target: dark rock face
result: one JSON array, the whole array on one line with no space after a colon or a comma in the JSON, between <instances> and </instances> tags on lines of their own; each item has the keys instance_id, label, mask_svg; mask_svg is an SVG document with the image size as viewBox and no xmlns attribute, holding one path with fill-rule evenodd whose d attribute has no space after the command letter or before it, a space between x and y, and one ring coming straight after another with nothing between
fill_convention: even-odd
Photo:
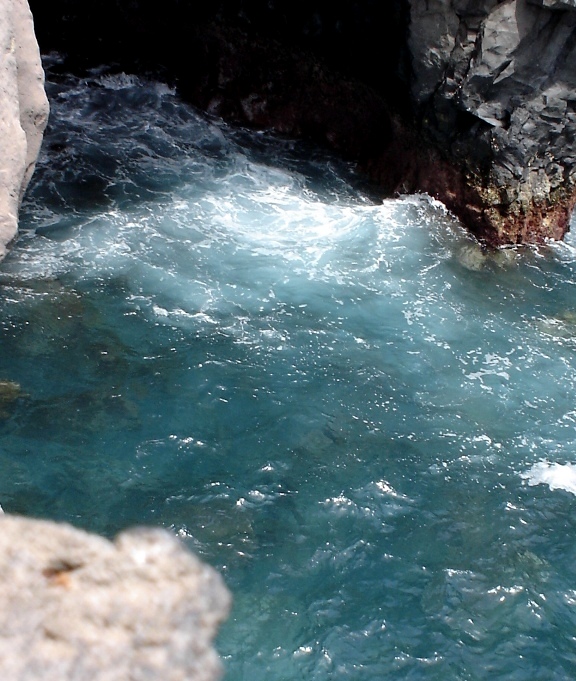
<instances>
[{"instance_id":1,"label":"dark rock face","mask_svg":"<svg viewBox=\"0 0 576 681\"><path fill-rule=\"evenodd\" d=\"M220 0L203 7L186 0L165 0L162 13L144 3L115 0L87 0L81 4L71 0L59 0L60 13L38 0L31 0L39 42L44 53L54 49L67 55L65 69L80 70L104 63L115 65L118 69L154 73L178 85L179 93L198 107L241 125L272 129L284 135L308 139L337 151L347 158L364 162L386 149L391 141L391 127L384 94L391 89L397 91L395 69L381 69L382 50L378 38L384 38L386 59L395 64L402 34L380 25L385 13L377 0L344 3L337 10L332 2L317 0L302 4L279 0Z\"/></svg>"},{"instance_id":2,"label":"dark rock face","mask_svg":"<svg viewBox=\"0 0 576 681\"><path fill-rule=\"evenodd\" d=\"M67 51L72 68L118 63L118 68L154 72L176 81L183 95L198 106L236 122L313 139L355 160L373 176L387 193L425 191L444 201L480 239L491 245L539 241L564 235L575 202L576 154L574 131L576 127L576 0L395 0L389 3L368 0L289 2L285 0L219 0L201 7L189 0L165 0L161 12L135 0L84 0L57 0L55 4L31 0L41 49Z\"/></svg>"},{"instance_id":3,"label":"dark rock face","mask_svg":"<svg viewBox=\"0 0 576 681\"><path fill-rule=\"evenodd\" d=\"M538 242L547 237L561 238L566 230L575 201L576 149L574 138L576 127L576 14L573 0L510 0L499 2L492 0L411 0L411 19L409 42L414 68L411 90L421 133L430 143L435 157L429 173L421 166L416 184L407 188L430 191L447 203L476 234L490 243Z\"/></svg>"},{"instance_id":4,"label":"dark rock face","mask_svg":"<svg viewBox=\"0 0 576 681\"><path fill-rule=\"evenodd\" d=\"M217 27L210 25L195 33L194 48L191 55L197 64L209 64L212 68L199 70L193 78L180 78L180 92L200 107L227 120L258 128L270 128L288 136L306 138L334 149L346 157L358 160L366 160L386 149L391 142L391 129L385 101L377 91L358 80L335 74L332 70L321 64L307 51L290 49L275 41L254 40L242 30Z\"/></svg>"},{"instance_id":5,"label":"dark rock face","mask_svg":"<svg viewBox=\"0 0 576 681\"><path fill-rule=\"evenodd\" d=\"M390 26L383 30L378 26L385 13L377 0L344 3L337 8L326 0L299 4L285 0L218 0L203 7L188 0L164 0L162 12L146 3L111 0L57 0L58 10L38 0L31 0L41 51L57 50L67 56L65 68L77 71L107 63L121 70L152 73L176 84L181 94L197 106L236 123L261 128L270 128L287 135L307 138L327 146L352 159L363 160L384 148L390 142L390 125L383 92L397 90L395 69L381 69L382 49L379 39L384 38L386 60L395 64L398 60L392 53L400 49L399 35Z\"/></svg>"}]
</instances>

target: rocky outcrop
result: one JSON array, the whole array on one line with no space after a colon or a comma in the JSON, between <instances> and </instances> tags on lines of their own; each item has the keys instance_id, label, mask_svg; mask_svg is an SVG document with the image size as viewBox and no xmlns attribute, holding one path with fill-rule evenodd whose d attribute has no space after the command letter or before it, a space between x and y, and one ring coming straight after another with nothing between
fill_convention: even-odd
<instances>
[{"instance_id":1,"label":"rocky outcrop","mask_svg":"<svg viewBox=\"0 0 576 681\"><path fill-rule=\"evenodd\" d=\"M398 31L404 31L406 51L396 48L394 65L396 91L379 91L373 77L371 86L362 83L362 72L347 78L318 63L304 50L283 50L266 40L252 41L242 32L202 31L192 41L201 48L193 63L210 64L212 68L181 81L194 102L227 118L293 135L311 137L358 161L387 193L426 192L443 201L479 239L490 245L540 242L548 238L563 238L576 200L576 14L569 0L409 0L409 22L401 11L394 17ZM402 81L407 92L398 96Z\"/></svg>"},{"instance_id":2,"label":"rocky outcrop","mask_svg":"<svg viewBox=\"0 0 576 681\"><path fill-rule=\"evenodd\" d=\"M404 189L427 191L444 201L474 233L491 244L537 242L549 237L561 238L566 231L576 199L576 15L576 3L572 0L410 0L411 17L408 42L412 59L411 95L416 114L417 136L427 145L425 153L408 153L401 182Z\"/></svg>"},{"instance_id":3,"label":"rocky outcrop","mask_svg":"<svg viewBox=\"0 0 576 681\"><path fill-rule=\"evenodd\" d=\"M0 0L0 142L2 153L0 159L0 259L4 256L7 244L16 236L18 223L18 212L21 200L32 174L39 151L48 116L48 104L44 89L44 74L42 68L31 15L27 0Z\"/></svg>"},{"instance_id":4,"label":"rocky outcrop","mask_svg":"<svg viewBox=\"0 0 576 681\"><path fill-rule=\"evenodd\" d=\"M175 81L193 103L241 123L312 138L358 160L386 192L427 192L444 201L479 238L489 244L536 242L564 235L575 201L576 133L576 0L396 0L388 4L369 0L340 4L314 0L304 4L283 0L219 0L200 6L190 0L166 0L160 13L151 5L139 2L121 3L116 0L56 0L56 4L29 0L39 20L44 48L66 51L71 68L115 62L119 69L155 70Z\"/></svg>"},{"instance_id":5,"label":"rocky outcrop","mask_svg":"<svg viewBox=\"0 0 576 681\"><path fill-rule=\"evenodd\" d=\"M220 664L212 645L217 626L228 613L230 596L217 573L190 554L164 530L142 529L123 532L113 543L65 525L5 515L0 515L0 667L2 678L12 681L141 681L152 679L167 681L212 681L221 677Z\"/></svg>"}]
</instances>

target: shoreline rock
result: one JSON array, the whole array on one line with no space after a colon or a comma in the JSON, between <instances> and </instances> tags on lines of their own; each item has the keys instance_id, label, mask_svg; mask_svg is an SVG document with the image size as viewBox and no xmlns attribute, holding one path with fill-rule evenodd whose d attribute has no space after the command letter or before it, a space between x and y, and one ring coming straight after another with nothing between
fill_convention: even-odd
<instances>
[{"instance_id":1,"label":"shoreline rock","mask_svg":"<svg viewBox=\"0 0 576 681\"><path fill-rule=\"evenodd\" d=\"M576 2L561 0L431 0L426 3L409 0L411 15L408 40L413 57L411 89L419 134L438 158L438 174L424 162L419 168L419 189L430 193L445 203L475 235L490 245L533 243L562 238L568 229L576 198Z\"/></svg>"},{"instance_id":2,"label":"shoreline rock","mask_svg":"<svg viewBox=\"0 0 576 681\"><path fill-rule=\"evenodd\" d=\"M55 7L37 0L30 0L38 25L42 50L64 50L73 69L114 63L116 69L152 73L173 81L189 102L236 123L312 139L353 160L381 187L383 194L425 192L442 201L478 239L490 247L562 238L568 229L576 197L576 0L398 0L386 6L366 0L354 4L354 10L313 0L301 7L286 0L221 0L200 8L189 0L167 0L161 14L136 0L128 5L111 0L57 1Z\"/></svg>"},{"instance_id":3,"label":"shoreline rock","mask_svg":"<svg viewBox=\"0 0 576 681\"><path fill-rule=\"evenodd\" d=\"M121 533L113 542L63 524L2 514L0 518L0 573L3 579L0 594L0 666L4 678L14 681L123 681L154 679L165 681L214 681L221 677L221 664L212 646L217 627L229 613L230 596L219 575L186 550L175 537L161 529L136 529Z\"/></svg>"},{"instance_id":4,"label":"shoreline rock","mask_svg":"<svg viewBox=\"0 0 576 681\"><path fill-rule=\"evenodd\" d=\"M44 89L44 77L38 45L36 41L32 17L27 0L1 0L0 5L0 49L3 55L0 66L0 140L2 147L2 156L0 160L0 260L4 257L7 245L16 237L18 226L18 212L23 195L32 175L41 144L43 132L47 122L49 111L48 101Z\"/></svg>"}]
</instances>

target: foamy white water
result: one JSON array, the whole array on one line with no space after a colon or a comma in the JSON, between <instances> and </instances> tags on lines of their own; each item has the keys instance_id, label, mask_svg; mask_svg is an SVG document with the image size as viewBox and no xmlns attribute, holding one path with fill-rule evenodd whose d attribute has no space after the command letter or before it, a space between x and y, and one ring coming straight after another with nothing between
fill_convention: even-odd
<instances>
[{"instance_id":1,"label":"foamy white water","mask_svg":"<svg viewBox=\"0 0 576 681\"><path fill-rule=\"evenodd\" d=\"M542 461L535 464L527 471L520 476L525 479L530 486L545 484L552 490L564 490L576 495L576 464L563 464L546 461Z\"/></svg>"}]
</instances>

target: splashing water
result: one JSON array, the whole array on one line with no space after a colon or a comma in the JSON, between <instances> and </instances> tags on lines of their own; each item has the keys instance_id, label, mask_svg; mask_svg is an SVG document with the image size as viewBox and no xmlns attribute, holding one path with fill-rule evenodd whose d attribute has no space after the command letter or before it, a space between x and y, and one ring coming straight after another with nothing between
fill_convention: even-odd
<instances>
[{"instance_id":1,"label":"splashing water","mask_svg":"<svg viewBox=\"0 0 576 681\"><path fill-rule=\"evenodd\" d=\"M374 203L348 167L305 145L232 128L194 112L164 86L129 76L94 75L82 82L69 76L49 85L53 117L38 169L23 208L21 239L1 266L0 439L0 500L5 510L67 521L109 535L135 522L167 526L223 573L235 596L235 608L218 641L229 681L246 680L570 679L576 672L576 604L574 487L576 342L575 249L570 241L545 248L483 254L440 206L424 196Z\"/></svg>"}]
</instances>

